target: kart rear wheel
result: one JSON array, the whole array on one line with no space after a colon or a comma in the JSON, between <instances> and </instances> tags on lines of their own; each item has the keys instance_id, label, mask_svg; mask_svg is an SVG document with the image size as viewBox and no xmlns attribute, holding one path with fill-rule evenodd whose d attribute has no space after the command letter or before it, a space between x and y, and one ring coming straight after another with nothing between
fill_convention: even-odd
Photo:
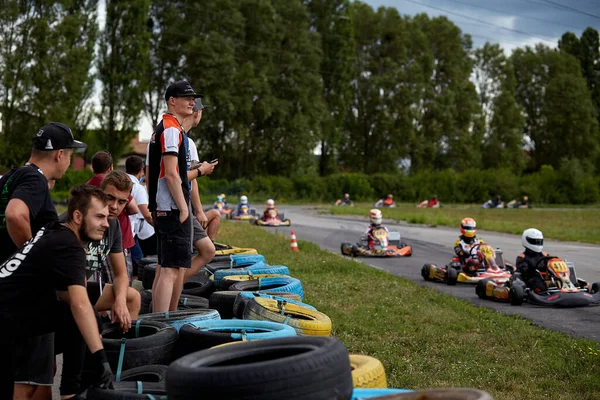
<instances>
[{"instance_id":1,"label":"kart rear wheel","mask_svg":"<svg viewBox=\"0 0 600 400\"><path fill-rule=\"evenodd\" d=\"M600 291L600 282L596 282L591 285L590 293L593 294L594 294Z\"/></svg>"},{"instance_id":2,"label":"kart rear wheel","mask_svg":"<svg viewBox=\"0 0 600 400\"><path fill-rule=\"evenodd\" d=\"M481 299L485 299L486 297L486 288L487 282L491 281L492 280L488 278L478 281L476 287L476 292L477 296Z\"/></svg>"},{"instance_id":3,"label":"kart rear wheel","mask_svg":"<svg viewBox=\"0 0 600 400\"><path fill-rule=\"evenodd\" d=\"M513 284L509 292L509 297L511 305L516 305L514 306L520 305L523 303L525 296L525 287L521 284Z\"/></svg>"},{"instance_id":4,"label":"kart rear wheel","mask_svg":"<svg viewBox=\"0 0 600 400\"><path fill-rule=\"evenodd\" d=\"M455 268L449 267L447 267L446 277L446 281L447 285L456 285L458 277L458 272Z\"/></svg>"},{"instance_id":5,"label":"kart rear wheel","mask_svg":"<svg viewBox=\"0 0 600 400\"><path fill-rule=\"evenodd\" d=\"M424 280L427 281L431 281L430 276L429 278L430 270L430 264L424 264L421 270L421 274Z\"/></svg>"}]
</instances>

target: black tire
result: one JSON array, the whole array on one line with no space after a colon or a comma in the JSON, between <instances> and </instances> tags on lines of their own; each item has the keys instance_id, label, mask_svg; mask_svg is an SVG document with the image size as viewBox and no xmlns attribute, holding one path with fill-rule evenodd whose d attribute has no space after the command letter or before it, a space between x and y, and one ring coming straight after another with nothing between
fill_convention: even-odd
<instances>
[{"instance_id":1,"label":"black tire","mask_svg":"<svg viewBox=\"0 0 600 400\"><path fill-rule=\"evenodd\" d=\"M167 374L167 389L170 400L191 399L199 392L204 397L214 400L227 399L277 400L281 399L292 400L309 399L314 400L347 399L352 398L353 384L349 356L342 342L335 338L321 337L291 337L263 341L249 342L193 353L179 359L170 365Z\"/></svg>"},{"instance_id":2,"label":"black tire","mask_svg":"<svg viewBox=\"0 0 600 400\"><path fill-rule=\"evenodd\" d=\"M172 361L172 354L177 338L177 333L176 329L162 322L148 321L141 320L139 323L134 322L132 327L127 333L123 334L118 323L111 324L105 327L102 331L102 342L109 362L114 373L116 372L118 364L122 341L122 337L126 338L122 369L125 370L145 365L150 365L154 364L167 365ZM136 332L140 335L136 338Z\"/></svg>"},{"instance_id":3,"label":"black tire","mask_svg":"<svg viewBox=\"0 0 600 400\"><path fill-rule=\"evenodd\" d=\"M207 298L207 300L214 291L214 284L212 280L210 280L208 276L203 274L204 275L196 275L189 281L184 284L182 294L195 296Z\"/></svg>"},{"instance_id":4,"label":"black tire","mask_svg":"<svg viewBox=\"0 0 600 400\"><path fill-rule=\"evenodd\" d=\"M156 273L156 270L157 264L148 264L144 266L144 270L143 275L141 279L142 283L144 289L148 289L148 290L152 289L152 287Z\"/></svg>"},{"instance_id":5,"label":"black tire","mask_svg":"<svg viewBox=\"0 0 600 400\"><path fill-rule=\"evenodd\" d=\"M520 284L514 284L514 282L509 292L509 297L511 305L513 305L517 306L522 304L525 298L525 289L524 285Z\"/></svg>"},{"instance_id":6,"label":"black tire","mask_svg":"<svg viewBox=\"0 0 600 400\"><path fill-rule=\"evenodd\" d=\"M596 282L591 285L590 293L594 294L600 291L600 282Z\"/></svg>"},{"instance_id":7,"label":"black tire","mask_svg":"<svg viewBox=\"0 0 600 400\"><path fill-rule=\"evenodd\" d=\"M487 282L491 281L491 279L487 278L477 282L475 291L476 291L477 296L481 299L485 299L487 297L485 293L486 293L486 288Z\"/></svg>"},{"instance_id":8,"label":"black tire","mask_svg":"<svg viewBox=\"0 0 600 400\"><path fill-rule=\"evenodd\" d=\"M209 303L207 299L197 296L189 295L185 294L181 294L179 303L178 310L200 309L204 309L209 308ZM140 314L146 314L151 312L152 308L152 290L144 290L141 294L141 301Z\"/></svg>"},{"instance_id":9,"label":"black tire","mask_svg":"<svg viewBox=\"0 0 600 400\"><path fill-rule=\"evenodd\" d=\"M446 283L449 285L456 285L457 283L458 275L458 271L454 268L449 266L448 268L447 266L446 279Z\"/></svg>"},{"instance_id":10,"label":"black tire","mask_svg":"<svg viewBox=\"0 0 600 400\"><path fill-rule=\"evenodd\" d=\"M430 277L429 279L430 264L424 264L421 270L421 275L425 281L431 281Z\"/></svg>"},{"instance_id":11,"label":"black tire","mask_svg":"<svg viewBox=\"0 0 600 400\"><path fill-rule=\"evenodd\" d=\"M141 301L140 314L146 314L150 312L151 312L152 292L151 290L143 290L141 293Z\"/></svg>"},{"instance_id":12,"label":"black tire","mask_svg":"<svg viewBox=\"0 0 600 400\"><path fill-rule=\"evenodd\" d=\"M248 302L253 299L239 296L236 296L233 306L233 315L234 317L239 319L243 319L243 316L245 308Z\"/></svg>"},{"instance_id":13,"label":"black tire","mask_svg":"<svg viewBox=\"0 0 600 400\"><path fill-rule=\"evenodd\" d=\"M148 321L155 321L169 324L177 328L187 321L200 320L220 319L220 316L216 310L206 309L199 309L179 310L174 312L162 313L149 313L142 316L139 318Z\"/></svg>"},{"instance_id":14,"label":"black tire","mask_svg":"<svg viewBox=\"0 0 600 400\"><path fill-rule=\"evenodd\" d=\"M352 256L352 244L348 242L342 242L340 248L341 254L347 256Z\"/></svg>"},{"instance_id":15,"label":"black tire","mask_svg":"<svg viewBox=\"0 0 600 400\"><path fill-rule=\"evenodd\" d=\"M234 302L236 298L240 291L217 291L210 296L208 305L210 309L213 309L218 311L222 319L231 319L234 317L233 310Z\"/></svg>"},{"instance_id":16,"label":"black tire","mask_svg":"<svg viewBox=\"0 0 600 400\"><path fill-rule=\"evenodd\" d=\"M152 264L156 264L157 262L157 257L158 256L155 255L151 256L144 257L137 263L138 269L138 273L137 271L138 276L138 280L142 281L144 270L145 265Z\"/></svg>"},{"instance_id":17,"label":"black tire","mask_svg":"<svg viewBox=\"0 0 600 400\"><path fill-rule=\"evenodd\" d=\"M87 391L86 399L89 400L147 400L150 398L145 394L140 394L128 392L119 391L115 390L109 390L93 388ZM165 396L154 396L156 400L160 400L168 398Z\"/></svg>"},{"instance_id":18,"label":"black tire","mask_svg":"<svg viewBox=\"0 0 600 400\"><path fill-rule=\"evenodd\" d=\"M166 365L147 365L125 370L121 375L121 381L133 381L152 382L157 383L165 381L166 373L168 366Z\"/></svg>"}]
</instances>

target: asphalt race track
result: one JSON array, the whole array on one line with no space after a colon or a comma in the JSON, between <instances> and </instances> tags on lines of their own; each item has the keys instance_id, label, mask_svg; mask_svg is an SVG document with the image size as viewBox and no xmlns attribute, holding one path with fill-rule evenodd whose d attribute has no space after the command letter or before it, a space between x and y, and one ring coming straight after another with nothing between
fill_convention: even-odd
<instances>
[{"instance_id":1,"label":"asphalt race track","mask_svg":"<svg viewBox=\"0 0 600 400\"><path fill-rule=\"evenodd\" d=\"M397 230L402 234L402 240L413 246L413 253L412 257L380 258L356 258L368 265L408 279L419 284L468 301L478 306L485 306L507 314L517 314L529 319L539 326L562 332L571 336L589 338L600 342L600 305L570 309L563 309L535 306L525 303L521 306L513 306L509 304L479 299L475 294L475 285L461 284L450 286L440 283L425 282L419 273L424 263L434 263L445 265L450 259L453 253L452 247L459 234L459 230L446 227L429 228L419 225L397 224L384 220L384 224L391 230ZM291 227L272 228L266 227L262 229L288 234L293 229L298 240L310 241L318 244L324 249L340 254L340 242L356 242L367 226L367 217L319 215L314 208L302 206L286 206L280 208L291 221ZM577 276L591 283L600 281L600 246L577 243L546 240L544 248L549 254L560 256L575 263ZM520 236L478 230L478 235L493 246L502 248L508 262L514 263L517 255L523 250Z\"/></svg>"}]
</instances>

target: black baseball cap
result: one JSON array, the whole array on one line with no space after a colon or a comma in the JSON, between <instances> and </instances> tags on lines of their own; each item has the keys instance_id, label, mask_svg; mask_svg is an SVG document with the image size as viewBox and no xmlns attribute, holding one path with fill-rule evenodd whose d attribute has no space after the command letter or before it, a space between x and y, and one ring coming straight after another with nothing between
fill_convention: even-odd
<instances>
[{"instance_id":1,"label":"black baseball cap","mask_svg":"<svg viewBox=\"0 0 600 400\"><path fill-rule=\"evenodd\" d=\"M193 110L194 112L205 109L210 107L211 106L202 104L201 98L202 96L198 98L196 98L195 103Z\"/></svg>"},{"instance_id":2,"label":"black baseball cap","mask_svg":"<svg viewBox=\"0 0 600 400\"><path fill-rule=\"evenodd\" d=\"M178 81L173 83L169 85L165 93L165 101L169 102L168 101L170 97L185 97L190 96L196 98L202 97L202 95L195 92L191 85L187 81L181 80L183 81Z\"/></svg>"},{"instance_id":3,"label":"black baseball cap","mask_svg":"<svg viewBox=\"0 0 600 400\"><path fill-rule=\"evenodd\" d=\"M71 130L67 125L59 122L53 122L42 127L37 133L33 143L33 148L37 150L46 151L51 151L70 148L77 149L86 149L86 144L80 141L75 140Z\"/></svg>"}]
</instances>

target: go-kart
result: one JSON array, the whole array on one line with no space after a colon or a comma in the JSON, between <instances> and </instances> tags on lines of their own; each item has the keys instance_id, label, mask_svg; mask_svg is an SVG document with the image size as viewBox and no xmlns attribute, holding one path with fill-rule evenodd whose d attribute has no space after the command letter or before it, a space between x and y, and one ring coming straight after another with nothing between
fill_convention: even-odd
<instances>
[{"instance_id":1,"label":"go-kart","mask_svg":"<svg viewBox=\"0 0 600 400\"><path fill-rule=\"evenodd\" d=\"M476 293L480 299L490 299L498 301L509 302L513 305L521 305L524 301L536 305L562 307L581 307L600 302L600 283L589 284L584 280L576 277L574 264L558 257L547 256L539 260L536 269L540 267L543 261L547 262L546 272L538 272L544 280L548 289L543 293L537 293L527 287L520 272L515 272L507 282L501 283L486 279L479 282L476 287Z\"/></svg>"},{"instance_id":2,"label":"go-kart","mask_svg":"<svg viewBox=\"0 0 600 400\"><path fill-rule=\"evenodd\" d=\"M354 257L362 256L371 257L387 257L408 256L412 256L412 247L401 241L401 237L399 232L393 231L388 233L386 229L382 227L374 230L373 235L376 245L371 249L368 245L368 237L364 234L356 245L348 242L341 243L341 251L342 255Z\"/></svg>"},{"instance_id":3,"label":"go-kart","mask_svg":"<svg viewBox=\"0 0 600 400\"><path fill-rule=\"evenodd\" d=\"M261 226L272 226L276 227L281 226L290 226L292 222L288 219L285 219L284 213L278 213L277 210L271 209L269 212L268 218L265 219L264 216L258 219L254 220L254 224Z\"/></svg>"},{"instance_id":4,"label":"go-kart","mask_svg":"<svg viewBox=\"0 0 600 400\"><path fill-rule=\"evenodd\" d=\"M242 206L239 210L235 210L231 213L227 215L228 220L229 219L236 220L253 221L257 219L256 213L256 209L250 208L246 205L242 205Z\"/></svg>"},{"instance_id":5,"label":"go-kart","mask_svg":"<svg viewBox=\"0 0 600 400\"><path fill-rule=\"evenodd\" d=\"M457 282L466 283L476 283L484 279L487 279L498 282L505 282L510 279L513 266L505 261L502 250L498 248L494 250L489 244L483 243L472 245L469 250L470 256L473 261L471 265L473 272L468 274L463 271L463 265L459 257L453 257L450 263L443 267L440 267L434 264L424 264L421 271L422 278L427 281L445 282L449 285L456 285Z\"/></svg>"},{"instance_id":6,"label":"go-kart","mask_svg":"<svg viewBox=\"0 0 600 400\"><path fill-rule=\"evenodd\" d=\"M214 206L210 207L205 207L204 210L205 212L208 211L215 209L219 211L221 215L225 215L227 219L232 212L234 210L228 205L223 202L216 202Z\"/></svg>"}]
</instances>

